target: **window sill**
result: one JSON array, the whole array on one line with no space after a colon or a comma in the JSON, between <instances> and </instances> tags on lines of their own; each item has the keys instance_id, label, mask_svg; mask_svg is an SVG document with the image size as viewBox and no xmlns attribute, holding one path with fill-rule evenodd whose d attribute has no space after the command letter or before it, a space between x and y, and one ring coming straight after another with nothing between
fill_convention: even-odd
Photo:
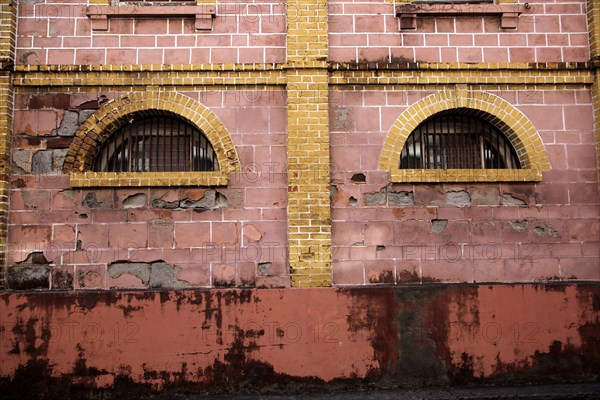
<instances>
[{"instance_id":1,"label":"window sill","mask_svg":"<svg viewBox=\"0 0 600 400\"><path fill-rule=\"evenodd\" d=\"M216 14L216 8L214 5L190 6L183 5L175 6L161 5L157 6L147 5L141 6L88 6L86 13L91 20L91 26L93 31L107 31L109 27L108 18L162 17L160 18L178 17L195 17L195 29L198 31L208 31L212 30L213 20Z\"/></svg>"},{"instance_id":2,"label":"window sill","mask_svg":"<svg viewBox=\"0 0 600 400\"><path fill-rule=\"evenodd\" d=\"M228 183L228 174L218 171L216 172L161 172L127 173L96 172L70 173L70 187L156 187L179 186L226 186Z\"/></svg>"},{"instance_id":3,"label":"window sill","mask_svg":"<svg viewBox=\"0 0 600 400\"><path fill-rule=\"evenodd\" d=\"M419 169L396 169L390 170L391 181L397 183L406 183L411 182L415 183L454 182L538 182L542 180L542 175L541 171L530 169L448 169L425 170Z\"/></svg>"},{"instance_id":4,"label":"window sill","mask_svg":"<svg viewBox=\"0 0 600 400\"><path fill-rule=\"evenodd\" d=\"M459 4L454 3L450 4L404 4L396 7L396 15L399 19L399 24L400 30L417 30L417 17L452 16L500 16L502 29L516 29L519 15L525 11L526 6L517 4Z\"/></svg>"}]
</instances>

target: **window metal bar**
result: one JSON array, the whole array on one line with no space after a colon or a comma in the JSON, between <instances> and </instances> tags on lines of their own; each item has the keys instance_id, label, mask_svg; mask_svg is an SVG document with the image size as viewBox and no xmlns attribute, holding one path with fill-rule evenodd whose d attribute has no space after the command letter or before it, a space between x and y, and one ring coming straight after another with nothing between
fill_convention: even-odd
<instances>
[{"instance_id":1,"label":"window metal bar","mask_svg":"<svg viewBox=\"0 0 600 400\"><path fill-rule=\"evenodd\" d=\"M444 114L429 119L417 127L407 139L404 147L401 152L399 163L400 168L445 169L454 169L458 168L473 169L485 168L494 169L509 169L520 168L517 155L510 143L503 133L490 124L480 118L466 114Z\"/></svg>"},{"instance_id":2,"label":"window metal bar","mask_svg":"<svg viewBox=\"0 0 600 400\"><path fill-rule=\"evenodd\" d=\"M135 125L135 135L134 142L136 144L132 146L134 153L132 154L132 158L134 161L134 165L133 169L138 172L144 172L146 167L145 159L144 154L146 150L145 132L145 128L143 123L134 123L131 125Z\"/></svg>"},{"instance_id":3,"label":"window metal bar","mask_svg":"<svg viewBox=\"0 0 600 400\"><path fill-rule=\"evenodd\" d=\"M162 116L151 116L142 118L119 129L104 145L99 151L93 165L94 171L117 172L214 171L219 169L215 151L206 137L198 129L178 118Z\"/></svg>"},{"instance_id":4,"label":"window metal bar","mask_svg":"<svg viewBox=\"0 0 600 400\"><path fill-rule=\"evenodd\" d=\"M122 172L124 169L124 165L126 156L126 152L122 150L126 148L126 147L124 143L124 135L119 135L120 143L119 147L121 156L120 161L118 172Z\"/></svg>"}]
</instances>

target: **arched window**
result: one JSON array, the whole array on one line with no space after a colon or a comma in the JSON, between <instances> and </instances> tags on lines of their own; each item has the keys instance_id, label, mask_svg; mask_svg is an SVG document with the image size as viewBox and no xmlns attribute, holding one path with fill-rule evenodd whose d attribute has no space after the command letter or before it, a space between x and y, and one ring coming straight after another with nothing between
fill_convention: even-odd
<instances>
[{"instance_id":1,"label":"arched window","mask_svg":"<svg viewBox=\"0 0 600 400\"><path fill-rule=\"evenodd\" d=\"M419 125L410 135L407 139L400 155L399 168L404 169L521 169L517 155L511 144L501 131L489 123L475 116L462 113L453 110L449 112L443 112L432 116Z\"/></svg>"},{"instance_id":2,"label":"arched window","mask_svg":"<svg viewBox=\"0 0 600 400\"><path fill-rule=\"evenodd\" d=\"M210 142L202 132L188 122L176 117L159 115L143 117L136 119L118 129L103 145L99 150L94 160L93 170L99 172L141 172L218 171L219 167L216 155Z\"/></svg>"}]
</instances>

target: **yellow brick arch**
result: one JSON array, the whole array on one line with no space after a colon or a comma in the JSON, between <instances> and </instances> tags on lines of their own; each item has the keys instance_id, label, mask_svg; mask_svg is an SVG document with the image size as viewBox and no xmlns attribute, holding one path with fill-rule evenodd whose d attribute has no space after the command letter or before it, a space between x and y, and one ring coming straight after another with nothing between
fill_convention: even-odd
<instances>
[{"instance_id":1,"label":"yellow brick arch","mask_svg":"<svg viewBox=\"0 0 600 400\"><path fill-rule=\"evenodd\" d=\"M221 185L227 183L227 173L240 171L239 159L228 130L213 112L193 99L182 94L174 92L167 92L149 91L151 92L130 93L105 105L87 119L78 130L68 151L63 167L64 173L71 173L71 185L76 186L108 186L125 184L131 186L194 185ZM94 158L104 142L127 121L146 115L173 115L184 119L204 133L212 145L219 164L219 170L208 172L192 172L183 174L179 172L153 173L106 173L90 171Z\"/></svg>"},{"instance_id":2,"label":"yellow brick arch","mask_svg":"<svg viewBox=\"0 0 600 400\"><path fill-rule=\"evenodd\" d=\"M505 100L495 95L481 91L471 91L464 87L460 87L455 90L441 91L431 95L413 104L399 116L390 129L382 149L379 162L379 170L390 170L392 182L400 182L505 181L541 181L542 171L550 169L549 161L540 136L531 121L519 110ZM407 139L414 129L428 118L440 112L452 109L480 117L495 126L508 138L515 150L521 164L521 169L477 169L421 170L399 169L400 154Z\"/></svg>"}]
</instances>

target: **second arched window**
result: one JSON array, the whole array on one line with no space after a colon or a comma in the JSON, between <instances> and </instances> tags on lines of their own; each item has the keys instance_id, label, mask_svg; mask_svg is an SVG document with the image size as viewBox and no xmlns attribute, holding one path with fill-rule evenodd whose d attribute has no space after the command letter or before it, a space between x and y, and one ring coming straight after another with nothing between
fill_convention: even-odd
<instances>
[{"instance_id":1,"label":"second arched window","mask_svg":"<svg viewBox=\"0 0 600 400\"><path fill-rule=\"evenodd\" d=\"M500 130L488 122L476 116L455 110L450 111L437 114L427 119L414 130L407 139L401 153L399 164L399 169L520 169L520 164L516 153L510 142Z\"/></svg>"}]
</instances>

